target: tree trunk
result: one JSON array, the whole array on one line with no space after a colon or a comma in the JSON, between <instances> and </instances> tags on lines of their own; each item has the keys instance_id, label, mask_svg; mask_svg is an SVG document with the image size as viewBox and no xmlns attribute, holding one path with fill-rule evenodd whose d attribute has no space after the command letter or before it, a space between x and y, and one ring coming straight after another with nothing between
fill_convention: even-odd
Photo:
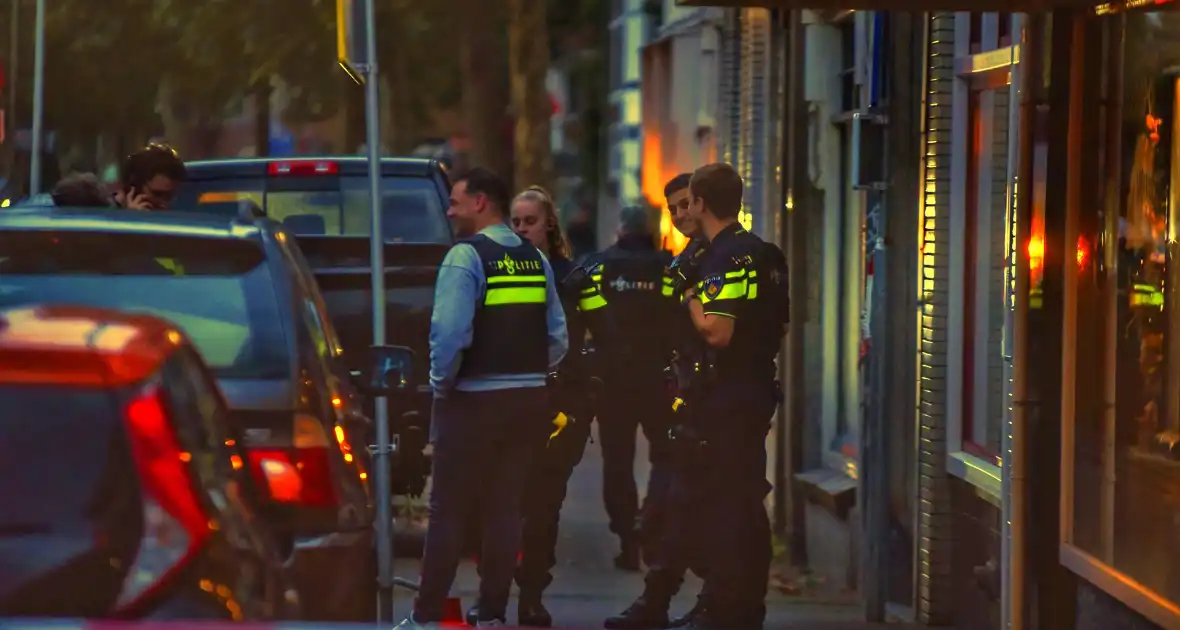
<instances>
[{"instance_id":1,"label":"tree trunk","mask_svg":"<svg viewBox=\"0 0 1180 630\"><path fill-rule=\"evenodd\" d=\"M189 155L188 147L190 139L185 113L185 108L178 106L178 98L175 87L175 79L166 76L158 85L155 109L160 118L163 128L163 135L171 146L183 155Z\"/></svg>"},{"instance_id":2,"label":"tree trunk","mask_svg":"<svg viewBox=\"0 0 1180 630\"><path fill-rule=\"evenodd\" d=\"M254 130L255 140L255 157L270 157L270 139L271 101L272 87L269 75L268 76L260 79L253 87L253 98L255 118Z\"/></svg>"},{"instance_id":3,"label":"tree trunk","mask_svg":"<svg viewBox=\"0 0 1180 630\"><path fill-rule=\"evenodd\" d=\"M387 123L383 130L383 136L387 141L391 153L395 155L408 155L420 139L417 135L423 122L415 114L410 92L414 87L407 63L407 55L391 55L382 59L385 81L382 86L383 92L383 101L386 105L388 116L383 120Z\"/></svg>"},{"instance_id":4,"label":"tree trunk","mask_svg":"<svg viewBox=\"0 0 1180 630\"><path fill-rule=\"evenodd\" d=\"M360 148L366 143L365 92L363 87L357 84L344 73L339 72L344 105L343 111L344 121L344 145L341 153L345 155L355 155L360 153Z\"/></svg>"},{"instance_id":5,"label":"tree trunk","mask_svg":"<svg viewBox=\"0 0 1180 630\"><path fill-rule=\"evenodd\" d=\"M509 67L512 110L515 116L514 151L514 181L517 187L536 185L551 188L550 121L552 109L545 82L549 66L549 40L547 27L546 4L545 0L508 0Z\"/></svg>"},{"instance_id":6,"label":"tree trunk","mask_svg":"<svg viewBox=\"0 0 1180 630\"><path fill-rule=\"evenodd\" d=\"M500 39L502 30L496 27L503 22L503 12L498 3L487 0L457 0L455 4L457 17L461 20L460 65L464 87L461 104L464 124L470 139L469 159L470 165L487 167L506 177L512 175L508 170L510 165L502 131L509 100L503 57L504 42Z\"/></svg>"}]
</instances>

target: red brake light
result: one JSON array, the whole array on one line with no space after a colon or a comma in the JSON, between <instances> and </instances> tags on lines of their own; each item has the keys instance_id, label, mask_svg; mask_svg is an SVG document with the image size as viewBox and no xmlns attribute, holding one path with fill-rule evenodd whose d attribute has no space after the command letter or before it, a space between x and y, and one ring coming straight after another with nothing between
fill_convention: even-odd
<instances>
[{"instance_id":1,"label":"red brake light","mask_svg":"<svg viewBox=\"0 0 1180 630\"><path fill-rule=\"evenodd\" d=\"M251 448L248 453L251 471L258 486L269 489L271 499L277 503L298 505L308 507L334 507L339 504L333 479L329 448L340 446L330 443L320 421L312 416L296 415L293 426L293 448L287 449L271 448Z\"/></svg>"},{"instance_id":2,"label":"red brake light","mask_svg":"<svg viewBox=\"0 0 1180 630\"><path fill-rule=\"evenodd\" d=\"M326 175L337 175L339 171L338 163L329 161L304 160L300 161L291 161L271 162L268 166L268 174L272 176L303 176Z\"/></svg>"},{"instance_id":3,"label":"red brake light","mask_svg":"<svg viewBox=\"0 0 1180 630\"><path fill-rule=\"evenodd\" d=\"M128 572L117 606L120 612L134 609L170 582L173 576L189 562L209 537L211 530L209 519L199 501L186 464L192 454L182 450L163 405L158 387L152 386L131 402L125 410L125 421L131 450L141 482L144 508L144 531L135 560Z\"/></svg>"},{"instance_id":4,"label":"red brake light","mask_svg":"<svg viewBox=\"0 0 1180 630\"><path fill-rule=\"evenodd\" d=\"M83 386L125 385L143 381L184 341L179 333L161 321L143 316L121 314L101 309L53 306L13 309L0 318L0 382L19 385L60 384Z\"/></svg>"}]
</instances>

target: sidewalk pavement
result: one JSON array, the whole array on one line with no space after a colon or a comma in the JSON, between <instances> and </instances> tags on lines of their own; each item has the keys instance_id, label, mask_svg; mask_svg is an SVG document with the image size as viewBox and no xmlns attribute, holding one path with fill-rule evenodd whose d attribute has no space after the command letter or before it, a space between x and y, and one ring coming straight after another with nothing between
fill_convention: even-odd
<instances>
[{"instance_id":1,"label":"sidewalk pavement","mask_svg":"<svg viewBox=\"0 0 1180 630\"><path fill-rule=\"evenodd\" d=\"M562 514L561 536L558 547L559 564L554 571L554 582L546 594L545 603L552 613L557 628L582 629L601 629L603 619L621 611L642 592L644 574L619 572L613 565L613 558L617 551L617 542L610 533L601 495L602 461L598 442L588 445L585 457L572 478ZM866 624L858 609L844 605L826 605L772 592L767 598L768 614L765 626L766 630L858 630L874 628L901 630L915 627L896 624ZM452 593L461 598L464 609L474 603L478 588L478 578L471 562L463 562ZM701 586L700 580L691 574L673 606L674 613L678 614L690 609ZM395 570L397 575L416 579L420 561L406 558L397 560ZM399 619L408 614L413 593L400 590L395 593L395 610ZM646 444L640 436L636 470L638 480L646 480L649 468L646 462ZM514 621L515 605L511 605L509 623Z\"/></svg>"}]
</instances>

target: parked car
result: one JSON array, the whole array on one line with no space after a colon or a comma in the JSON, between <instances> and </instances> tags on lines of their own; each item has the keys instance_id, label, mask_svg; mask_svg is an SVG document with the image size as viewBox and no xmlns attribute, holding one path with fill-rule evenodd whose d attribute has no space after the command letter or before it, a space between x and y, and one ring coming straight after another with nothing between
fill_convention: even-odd
<instances>
[{"instance_id":1,"label":"parked car","mask_svg":"<svg viewBox=\"0 0 1180 630\"><path fill-rule=\"evenodd\" d=\"M168 212L132 212L110 209L12 208L0 215L0 304L71 303L156 315L174 323L191 338L217 379L245 448L247 466L264 492L266 518L292 555L305 618L325 620L364 620L374 618L376 593L372 506L369 490L370 457L363 438L370 426L340 356L341 347L310 272L291 236L275 221Z\"/></svg>"},{"instance_id":2,"label":"parked car","mask_svg":"<svg viewBox=\"0 0 1180 630\"><path fill-rule=\"evenodd\" d=\"M362 157L228 159L187 162L188 180L180 187L174 207L233 216L242 200L254 201L270 218L280 221L293 232L312 269L348 358L359 360L372 342L372 314L368 161ZM445 169L437 159L384 158L381 163L382 225L386 274L386 340L412 349L416 356L429 357L428 341L434 289L438 268L454 240L445 212L449 206L450 185ZM418 371L406 409L390 409L391 429L400 446L393 469L394 493L416 495L424 490L431 464L422 451L427 443L432 397L425 370ZM363 366L354 362L349 367L356 371Z\"/></svg>"},{"instance_id":3,"label":"parked car","mask_svg":"<svg viewBox=\"0 0 1180 630\"><path fill-rule=\"evenodd\" d=\"M211 375L184 333L156 318L85 307L39 306L0 311L0 529L0 616L195 618L237 620L298 619L298 595L270 528L260 519L261 497L244 468L226 407Z\"/></svg>"}]
</instances>

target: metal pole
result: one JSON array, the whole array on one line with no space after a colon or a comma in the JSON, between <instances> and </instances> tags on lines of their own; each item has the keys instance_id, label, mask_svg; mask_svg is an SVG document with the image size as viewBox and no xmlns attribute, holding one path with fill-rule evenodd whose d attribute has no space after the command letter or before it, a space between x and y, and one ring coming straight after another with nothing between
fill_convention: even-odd
<instances>
[{"instance_id":1,"label":"metal pole","mask_svg":"<svg viewBox=\"0 0 1180 630\"><path fill-rule=\"evenodd\" d=\"M375 0L365 0L366 26L366 139L368 153L371 224L371 264L373 307L373 345L384 345L386 341L385 277L381 207L381 170L379 88L376 39ZM378 451L374 461L376 480L376 518L378 586L377 618L379 622L391 622L393 618L393 534L390 465L391 446L387 399L383 397L375 400L375 419Z\"/></svg>"},{"instance_id":2,"label":"metal pole","mask_svg":"<svg viewBox=\"0 0 1180 630\"><path fill-rule=\"evenodd\" d=\"M18 60L19 48L19 32L18 25L20 0L11 0L10 48L7 72L8 107L6 118L8 126L7 130L10 134L15 132L17 126L16 109L17 101L16 92L19 70Z\"/></svg>"},{"instance_id":3,"label":"metal pole","mask_svg":"<svg viewBox=\"0 0 1180 630\"><path fill-rule=\"evenodd\" d=\"M1001 554L1001 629L1018 630L1023 627L1021 614L1023 597L1021 579L1023 538L1021 534L1023 498L1019 486L1023 478L1018 461L1023 441L1016 440L1024 420L1020 405L1025 396L1023 347L1019 345L1017 326L1021 326L1018 303L1027 300L1027 290L1020 294L1015 289L1022 284L1018 277L1026 277L1019 246L1024 242L1021 227L1028 220L1020 214L1016 198L1017 193L1029 194L1027 187L1017 190L1021 136L1020 118L1023 93L1021 82L1025 70L1027 39L1020 37L1024 23L1021 13L1011 16L1011 31L1019 36L1021 58L1016 57L1016 46L1010 61L1007 164L1006 223L1008 234L1008 263L1005 274L1005 319L1003 339L1004 370L1005 424L1002 439L1002 486L1001 501L1002 523Z\"/></svg>"},{"instance_id":4,"label":"metal pole","mask_svg":"<svg viewBox=\"0 0 1180 630\"><path fill-rule=\"evenodd\" d=\"M30 196L41 192L42 136L43 132L45 41L45 0L37 0L35 18L34 82L33 104L32 139L32 152L30 166L30 186L28 192Z\"/></svg>"}]
</instances>

